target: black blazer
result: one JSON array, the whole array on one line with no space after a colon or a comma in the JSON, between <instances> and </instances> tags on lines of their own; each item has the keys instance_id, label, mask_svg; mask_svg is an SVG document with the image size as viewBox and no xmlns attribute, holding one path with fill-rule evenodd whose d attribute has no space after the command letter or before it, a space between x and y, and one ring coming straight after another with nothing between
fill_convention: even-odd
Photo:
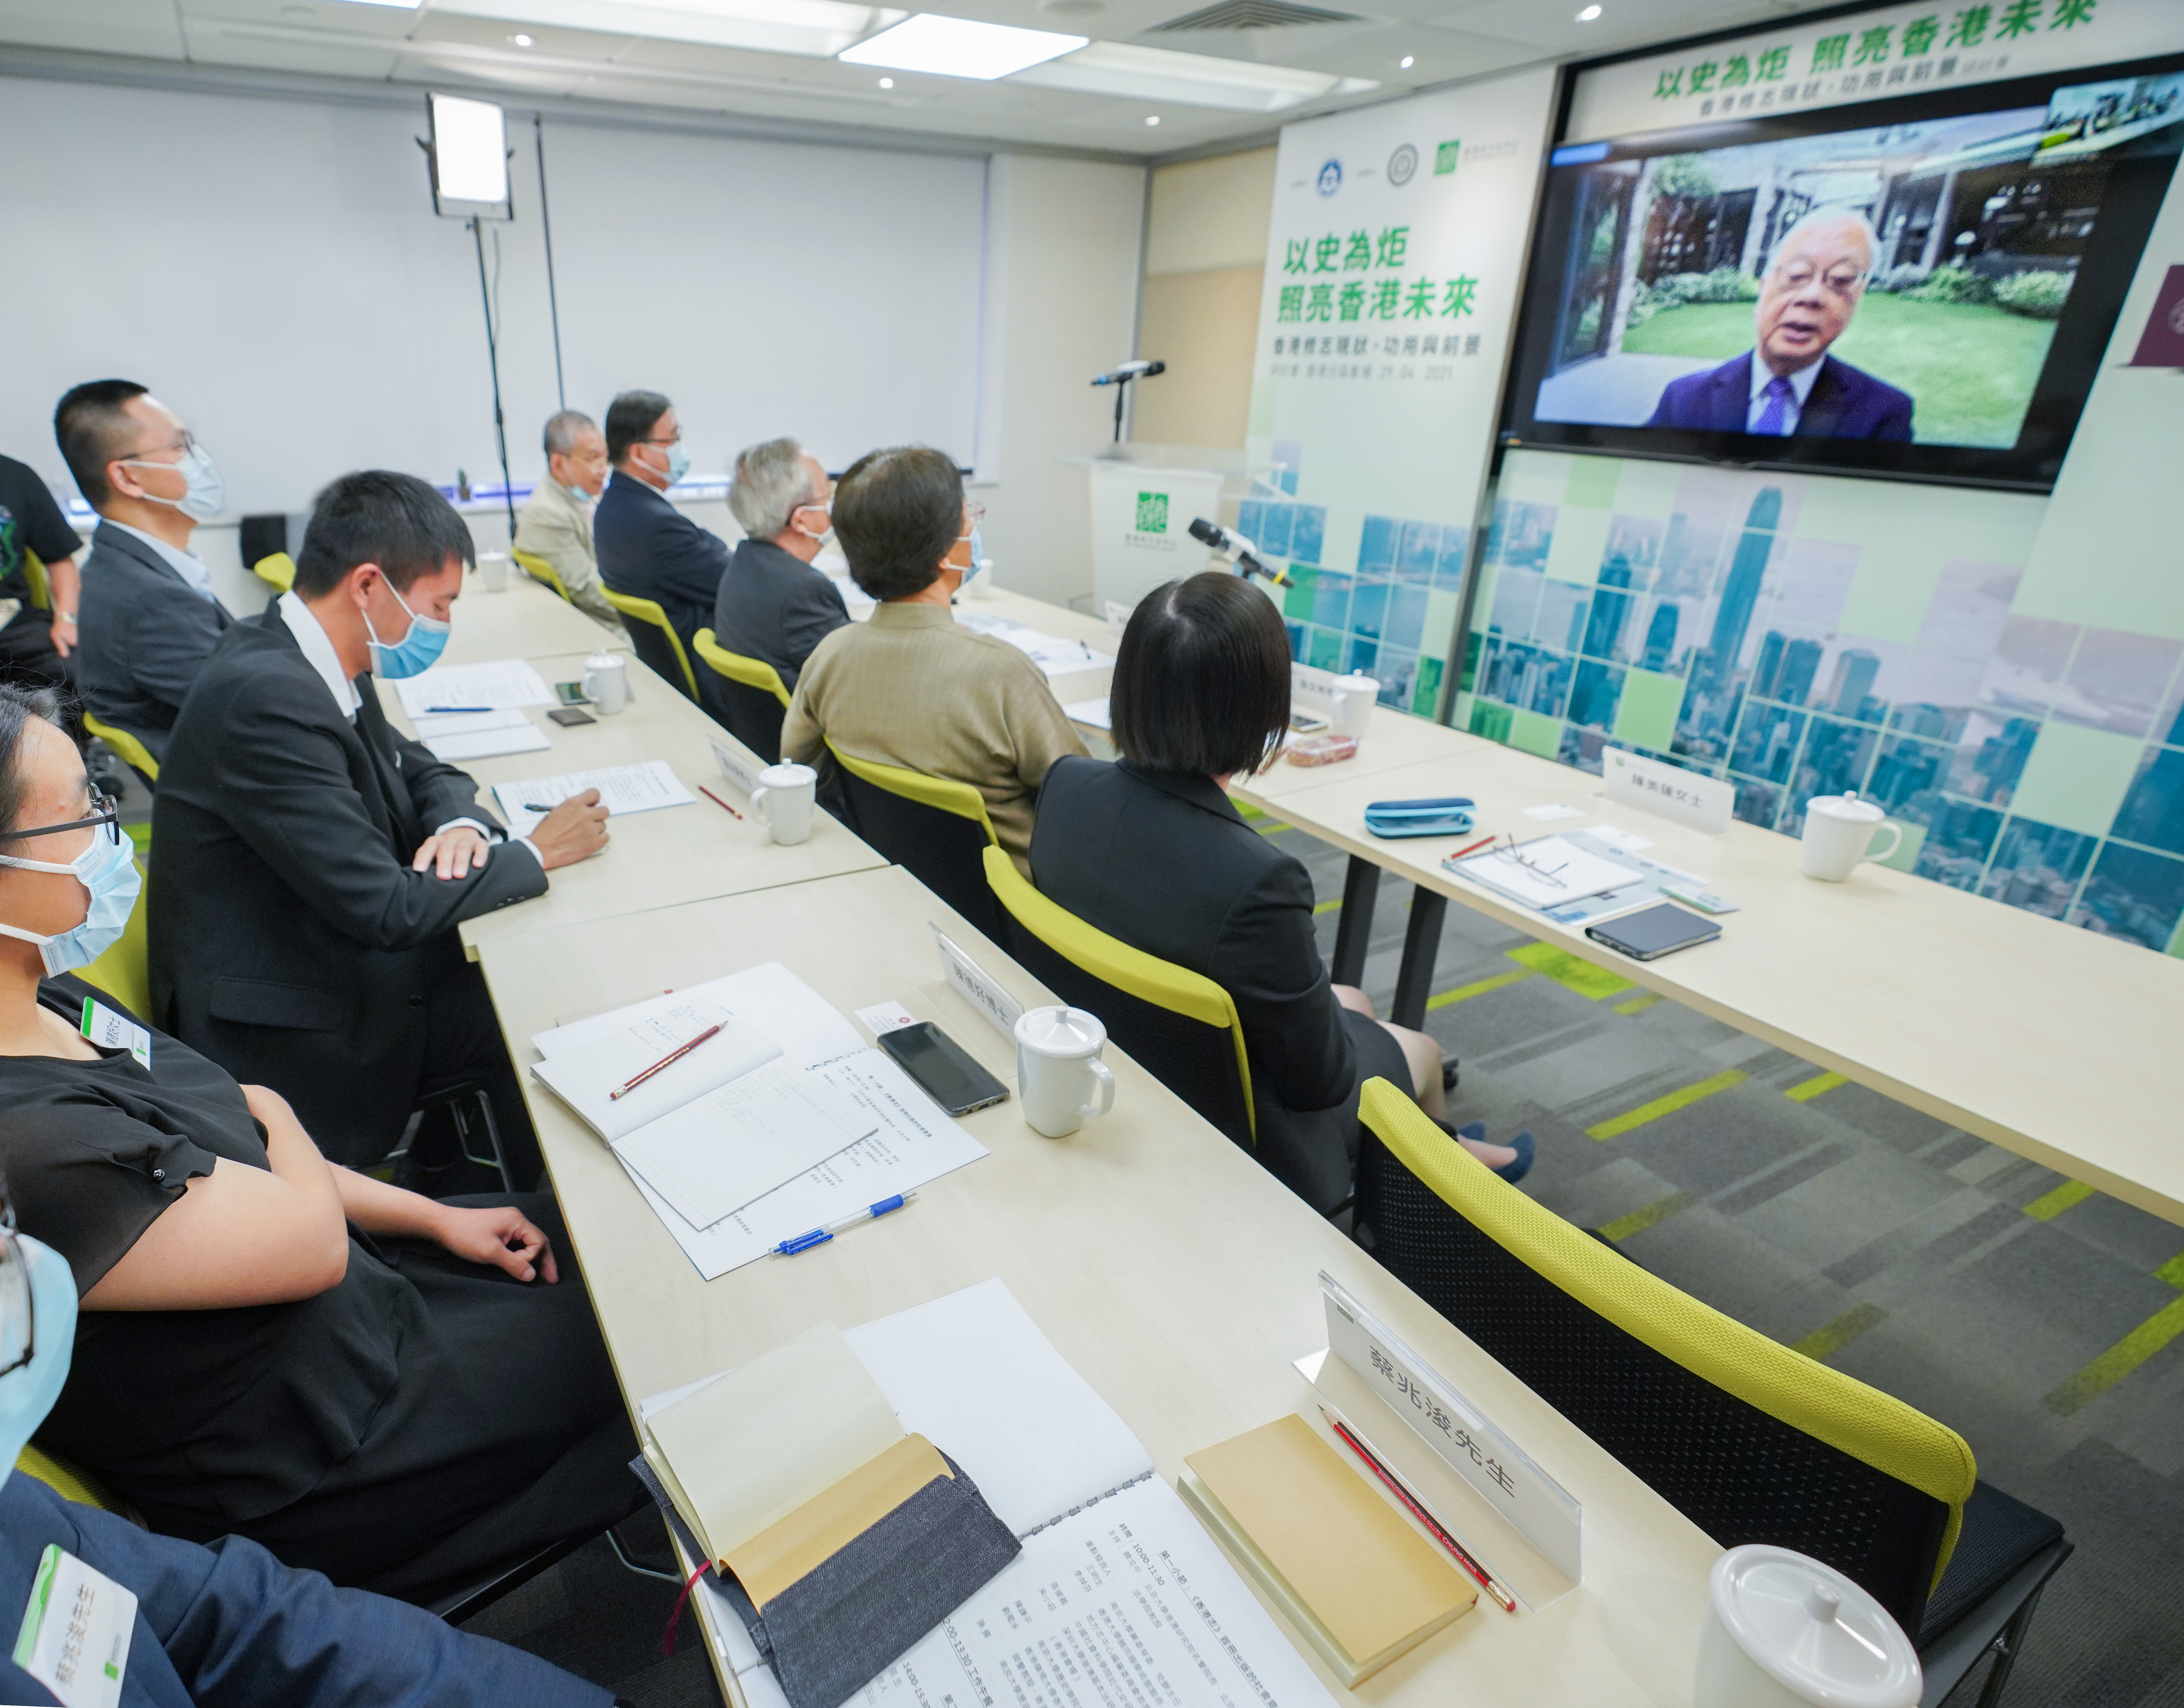
<instances>
[{"instance_id":1,"label":"black blazer","mask_svg":"<svg viewBox=\"0 0 2184 1708\"><path fill-rule=\"evenodd\" d=\"M163 760L170 732L194 680L234 619L221 604L192 588L153 548L120 528L102 521L92 537L92 548L82 566L78 617L81 641L75 655L78 689L86 710L139 737L155 758Z\"/></svg>"},{"instance_id":2,"label":"black blazer","mask_svg":"<svg viewBox=\"0 0 2184 1708\"><path fill-rule=\"evenodd\" d=\"M1209 777L1148 774L1129 766L1069 755L1053 764L1042 786L1030 850L1034 884L1057 904L1114 937L1212 979L1228 991L1237 1005L1251 1064L1260 1160L1308 1201L1324 1210L1348 1194L1356 1144L1357 1053L1315 943L1312 884L1303 865L1253 832Z\"/></svg>"},{"instance_id":3,"label":"black blazer","mask_svg":"<svg viewBox=\"0 0 2184 1708\"><path fill-rule=\"evenodd\" d=\"M1914 402L1908 394L1830 354L1825 357L1800 414L1793 437L1836 437L1908 442L1912 438ZM1682 376L1666 386L1646 426L1747 432L1753 353L1747 353L1712 370Z\"/></svg>"},{"instance_id":4,"label":"black blazer","mask_svg":"<svg viewBox=\"0 0 2184 1708\"><path fill-rule=\"evenodd\" d=\"M278 604L231 628L205 665L172 732L154 804L155 859L149 863L149 955L153 1022L247 1082L265 1082L289 1099L327 1154L343 1161L375 1161L397 1142L416 1093L425 1058L427 986L463 960L453 928L460 921L546 891L547 876L527 849L502 845L465 879L445 882L409 868L415 849L441 825L463 816L499 828L476 801L474 781L387 725L369 675L357 679L362 703L354 723L343 716L284 622Z\"/></svg>"},{"instance_id":5,"label":"black blazer","mask_svg":"<svg viewBox=\"0 0 2184 1708\"><path fill-rule=\"evenodd\" d=\"M605 487L593 516L593 540L600 576L613 592L659 602L688 649L698 630L710 625L731 551L727 542L678 512L660 492L617 470Z\"/></svg>"},{"instance_id":6,"label":"black blazer","mask_svg":"<svg viewBox=\"0 0 2184 1708\"><path fill-rule=\"evenodd\" d=\"M713 621L716 640L725 649L772 665L788 689L794 690L801 667L822 638L850 621L842 597L832 580L771 541L747 538L738 545L720 587Z\"/></svg>"}]
</instances>

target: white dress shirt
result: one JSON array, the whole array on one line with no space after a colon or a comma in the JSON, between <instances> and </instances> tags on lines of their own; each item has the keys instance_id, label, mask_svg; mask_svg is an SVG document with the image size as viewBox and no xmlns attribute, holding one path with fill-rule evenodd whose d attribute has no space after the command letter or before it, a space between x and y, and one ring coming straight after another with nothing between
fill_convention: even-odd
<instances>
[{"instance_id":1,"label":"white dress shirt","mask_svg":"<svg viewBox=\"0 0 2184 1708\"><path fill-rule=\"evenodd\" d=\"M209 569L195 554L173 547L145 531L103 517L101 525L119 529L152 548L193 591L209 602L217 603Z\"/></svg>"},{"instance_id":2,"label":"white dress shirt","mask_svg":"<svg viewBox=\"0 0 2184 1708\"><path fill-rule=\"evenodd\" d=\"M321 679L345 720L354 723L361 703L354 683L344 673L335 647L312 609L292 591L284 592L276 601L282 620L297 641L304 658ZM435 835L458 827L471 827L489 843L503 840L502 835L478 820L462 816L437 826ZM515 838L515 843L526 848L543 865L543 858L528 837Z\"/></svg>"},{"instance_id":3,"label":"white dress shirt","mask_svg":"<svg viewBox=\"0 0 2184 1708\"><path fill-rule=\"evenodd\" d=\"M1795 432L1825 355L1787 376L1792 395L1785 403L1781 435L1786 437ZM1747 424L1747 431L1756 431L1768 404L1767 388L1776 376L1755 352L1750 359L1751 381Z\"/></svg>"}]
</instances>

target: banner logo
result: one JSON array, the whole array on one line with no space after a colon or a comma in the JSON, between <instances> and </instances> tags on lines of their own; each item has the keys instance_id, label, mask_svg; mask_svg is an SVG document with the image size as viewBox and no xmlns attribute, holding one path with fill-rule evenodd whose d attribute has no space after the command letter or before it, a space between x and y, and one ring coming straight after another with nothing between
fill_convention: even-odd
<instances>
[{"instance_id":1,"label":"banner logo","mask_svg":"<svg viewBox=\"0 0 2184 1708\"><path fill-rule=\"evenodd\" d=\"M1386 170L1389 182L1399 187L1407 183L1416 173L1419 159L1418 150L1407 142L1398 147L1389 159Z\"/></svg>"},{"instance_id":2,"label":"banner logo","mask_svg":"<svg viewBox=\"0 0 2184 1708\"><path fill-rule=\"evenodd\" d=\"M1331 197L1340 189L1342 180L1342 169L1340 159L1330 158L1323 164L1318 175L1318 187L1323 197Z\"/></svg>"},{"instance_id":3,"label":"banner logo","mask_svg":"<svg viewBox=\"0 0 2184 1708\"><path fill-rule=\"evenodd\" d=\"M1436 150L1434 170L1435 175L1451 175L1457 170L1461 147L1461 139L1451 139L1440 143Z\"/></svg>"}]
</instances>

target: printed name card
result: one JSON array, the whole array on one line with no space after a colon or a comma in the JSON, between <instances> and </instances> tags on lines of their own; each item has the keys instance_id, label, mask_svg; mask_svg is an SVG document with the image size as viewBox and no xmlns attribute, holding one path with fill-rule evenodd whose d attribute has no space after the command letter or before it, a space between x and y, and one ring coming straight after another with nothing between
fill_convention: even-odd
<instances>
[{"instance_id":1,"label":"printed name card","mask_svg":"<svg viewBox=\"0 0 2184 1708\"><path fill-rule=\"evenodd\" d=\"M734 751L717 742L710 742L710 746L722 775L733 784L748 795L759 787L759 767L739 757Z\"/></svg>"},{"instance_id":2,"label":"printed name card","mask_svg":"<svg viewBox=\"0 0 2184 1708\"><path fill-rule=\"evenodd\" d=\"M1617 748L1604 751L1602 774L1607 796L1614 801L1664 816L1714 836L1725 832L1731 821L1735 796L1732 783Z\"/></svg>"},{"instance_id":3,"label":"printed name card","mask_svg":"<svg viewBox=\"0 0 2184 1708\"><path fill-rule=\"evenodd\" d=\"M1005 1036L1013 1041L1015 1022L1023 1011L1022 1006L958 945L929 921L940 952L944 973L949 983Z\"/></svg>"}]
</instances>

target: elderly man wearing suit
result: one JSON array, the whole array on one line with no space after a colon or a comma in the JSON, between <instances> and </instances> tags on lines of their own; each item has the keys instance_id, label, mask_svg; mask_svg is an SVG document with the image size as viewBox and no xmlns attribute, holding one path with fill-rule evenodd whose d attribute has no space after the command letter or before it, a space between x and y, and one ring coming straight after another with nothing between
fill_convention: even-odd
<instances>
[{"instance_id":1,"label":"elderly man wearing suit","mask_svg":"<svg viewBox=\"0 0 2184 1708\"><path fill-rule=\"evenodd\" d=\"M822 465L794 439L783 437L749 448L738 456L728 497L729 509L749 537L738 545L720 587L714 622L718 641L726 649L772 664L792 693L805 661L822 639L850 620L843 598L833 581L811 567L833 529L828 513L834 487Z\"/></svg>"},{"instance_id":2,"label":"elderly man wearing suit","mask_svg":"<svg viewBox=\"0 0 2184 1708\"><path fill-rule=\"evenodd\" d=\"M280 1090L332 1160L370 1166L393 1149L419 1099L470 1081L488 1085L506 1138L519 1142L529 1127L481 977L462 954L454 928L464 921L545 892L549 871L598 852L607 836L596 790L560 803L516 843L477 803L473 779L391 729L370 678L415 676L437 658L473 548L465 522L436 490L408 475L370 471L343 476L319 495L298 557L293 588L224 636L171 733L156 798L148 901L153 1009L158 1025L242 1078Z\"/></svg>"},{"instance_id":3,"label":"elderly man wearing suit","mask_svg":"<svg viewBox=\"0 0 2184 1708\"><path fill-rule=\"evenodd\" d=\"M553 567L571 602L600 620L619 628L620 617L599 591L593 529L593 509L608 478L609 466L604 437L590 416L566 409L547 420L543 436L549 470L519 512L514 548L542 558Z\"/></svg>"},{"instance_id":4,"label":"elderly man wearing suit","mask_svg":"<svg viewBox=\"0 0 2184 1708\"><path fill-rule=\"evenodd\" d=\"M1830 348L1847 328L1863 298L1877 248L1873 230L1863 216L1841 209L1812 212L1791 227L1778 244L1755 307L1755 348L1712 370L1680 378L1665 387L1647 426L1738 432L1763 437L1828 437L1907 442L1912 439L1913 400L1910 396L1830 354Z\"/></svg>"},{"instance_id":5,"label":"elderly man wearing suit","mask_svg":"<svg viewBox=\"0 0 2184 1708\"><path fill-rule=\"evenodd\" d=\"M225 493L217 468L181 420L136 381L109 379L78 385L63 397L55 412L55 438L81 492L102 518L81 571L75 680L86 710L138 737L155 758L163 759L170 731L201 668L233 620L214 593L209 571L189 548L195 527L220 512Z\"/></svg>"}]
</instances>

